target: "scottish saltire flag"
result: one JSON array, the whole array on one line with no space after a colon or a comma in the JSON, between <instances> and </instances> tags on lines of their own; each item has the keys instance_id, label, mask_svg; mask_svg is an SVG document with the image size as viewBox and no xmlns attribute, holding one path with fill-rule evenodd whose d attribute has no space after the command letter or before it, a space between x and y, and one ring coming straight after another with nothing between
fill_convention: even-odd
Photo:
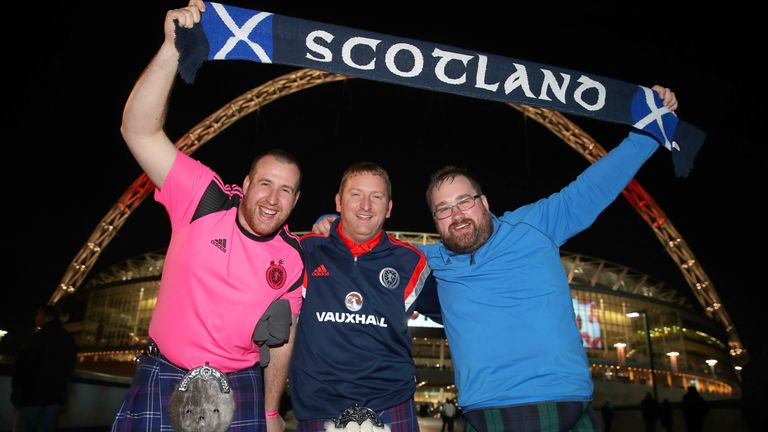
<instances>
[{"instance_id":1,"label":"scottish saltire flag","mask_svg":"<svg viewBox=\"0 0 768 432\"><path fill-rule=\"evenodd\" d=\"M659 96L650 88L640 86L632 100L631 108L633 127L643 130L651 134L665 147L669 150L680 150L679 146L673 141L674 133L678 123L677 116L662 104L658 103Z\"/></svg>"},{"instance_id":2,"label":"scottish saltire flag","mask_svg":"<svg viewBox=\"0 0 768 432\"><path fill-rule=\"evenodd\" d=\"M210 48L208 60L231 60L235 59L256 61L264 63L272 63L273 51L272 23L274 14L227 6L217 3L210 3L205 6L215 13L205 13L206 18L214 18L201 20L203 30L207 36Z\"/></svg>"},{"instance_id":3,"label":"scottish saltire flag","mask_svg":"<svg viewBox=\"0 0 768 432\"><path fill-rule=\"evenodd\" d=\"M693 160L705 138L702 131L684 122L663 106L661 99L649 88L587 73L443 45L299 19L215 3L207 3L200 24L190 30L178 27L176 40L180 55L179 75L187 82L192 82L199 67L207 60L242 60L289 65L326 71L361 78L496 101L525 104L632 126L649 134L672 153L676 176L687 176L692 168Z\"/></svg>"}]
</instances>

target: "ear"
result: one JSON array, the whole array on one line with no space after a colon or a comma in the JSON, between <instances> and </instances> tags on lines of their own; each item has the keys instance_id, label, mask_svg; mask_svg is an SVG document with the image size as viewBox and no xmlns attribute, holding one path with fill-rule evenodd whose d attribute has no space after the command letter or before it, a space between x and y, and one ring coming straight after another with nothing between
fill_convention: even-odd
<instances>
[{"instance_id":1,"label":"ear","mask_svg":"<svg viewBox=\"0 0 768 432\"><path fill-rule=\"evenodd\" d=\"M391 200L389 200L388 204L388 208L386 213L385 218L389 218L390 216L393 205L393 201Z\"/></svg>"},{"instance_id":2,"label":"ear","mask_svg":"<svg viewBox=\"0 0 768 432\"><path fill-rule=\"evenodd\" d=\"M301 192L299 191L297 191L295 197L293 205L294 208L296 205L301 194Z\"/></svg>"},{"instance_id":3,"label":"ear","mask_svg":"<svg viewBox=\"0 0 768 432\"><path fill-rule=\"evenodd\" d=\"M337 193L335 196L336 210L339 213L341 213L341 198L340 194Z\"/></svg>"},{"instance_id":4,"label":"ear","mask_svg":"<svg viewBox=\"0 0 768 432\"><path fill-rule=\"evenodd\" d=\"M490 211L489 204L487 199L485 195L483 193L480 198L484 206L487 211Z\"/></svg>"},{"instance_id":5,"label":"ear","mask_svg":"<svg viewBox=\"0 0 768 432\"><path fill-rule=\"evenodd\" d=\"M250 184L250 175L247 175L243 181L242 187L243 193L243 195L246 195Z\"/></svg>"}]
</instances>

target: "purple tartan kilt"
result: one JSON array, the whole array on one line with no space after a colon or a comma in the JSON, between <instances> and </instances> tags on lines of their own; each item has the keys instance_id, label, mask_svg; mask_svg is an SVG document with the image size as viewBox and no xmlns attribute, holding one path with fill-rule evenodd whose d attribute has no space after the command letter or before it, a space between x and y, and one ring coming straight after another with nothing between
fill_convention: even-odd
<instances>
[{"instance_id":1,"label":"purple tartan kilt","mask_svg":"<svg viewBox=\"0 0 768 432\"><path fill-rule=\"evenodd\" d=\"M142 355L132 381L112 426L112 432L145 431L173 431L167 409L173 391L187 371L175 366L161 358ZM264 411L262 374L260 366L256 365L248 369L227 374L229 384L233 392L236 406L233 418L228 431L251 431L262 432L266 431Z\"/></svg>"},{"instance_id":2,"label":"purple tartan kilt","mask_svg":"<svg viewBox=\"0 0 768 432\"><path fill-rule=\"evenodd\" d=\"M420 432L414 399L410 399L404 403L395 406L385 410L379 414L382 421L385 425L389 427L391 432ZM332 422L332 419L315 419L313 420L299 421L297 425L297 432L318 432L326 430L325 426L326 422Z\"/></svg>"}]
</instances>

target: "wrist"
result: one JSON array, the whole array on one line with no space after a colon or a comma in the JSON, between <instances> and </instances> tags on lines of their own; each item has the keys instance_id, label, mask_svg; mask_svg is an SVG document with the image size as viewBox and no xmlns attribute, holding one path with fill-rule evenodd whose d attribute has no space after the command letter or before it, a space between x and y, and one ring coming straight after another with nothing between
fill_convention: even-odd
<instances>
[{"instance_id":1,"label":"wrist","mask_svg":"<svg viewBox=\"0 0 768 432\"><path fill-rule=\"evenodd\" d=\"M274 418L279 416L279 411L277 410L273 410L275 411L266 411L265 414L266 419Z\"/></svg>"}]
</instances>

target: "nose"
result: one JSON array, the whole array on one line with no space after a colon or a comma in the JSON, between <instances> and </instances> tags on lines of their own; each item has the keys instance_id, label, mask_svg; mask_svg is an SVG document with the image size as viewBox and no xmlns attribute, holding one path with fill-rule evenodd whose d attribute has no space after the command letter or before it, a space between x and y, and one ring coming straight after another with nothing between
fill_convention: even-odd
<instances>
[{"instance_id":1,"label":"nose","mask_svg":"<svg viewBox=\"0 0 768 432\"><path fill-rule=\"evenodd\" d=\"M360 205L361 209L366 210L370 210L372 207L372 202L370 196L366 196L361 200Z\"/></svg>"},{"instance_id":2,"label":"nose","mask_svg":"<svg viewBox=\"0 0 768 432\"><path fill-rule=\"evenodd\" d=\"M453 219L457 216L459 217L463 217L463 213L464 213L457 205L453 205L452 207L451 205L451 219Z\"/></svg>"},{"instance_id":3,"label":"nose","mask_svg":"<svg viewBox=\"0 0 768 432\"><path fill-rule=\"evenodd\" d=\"M277 188L273 188L267 196L267 199L270 204L277 204L278 200L278 195L279 191Z\"/></svg>"}]
</instances>

